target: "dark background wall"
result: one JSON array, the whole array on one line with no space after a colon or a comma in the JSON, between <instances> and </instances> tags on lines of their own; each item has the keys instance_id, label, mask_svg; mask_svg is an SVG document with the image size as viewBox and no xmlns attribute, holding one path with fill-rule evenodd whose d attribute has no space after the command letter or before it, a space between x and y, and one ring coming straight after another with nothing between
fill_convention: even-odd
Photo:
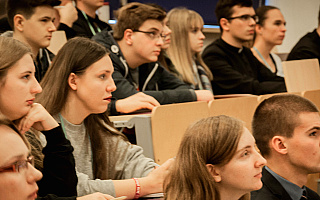
<instances>
[{"instance_id":1,"label":"dark background wall","mask_svg":"<svg viewBox=\"0 0 320 200\"><path fill-rule=\"evenodd\" d=\"M205 22L205 24L212 25L217 25L217 20L214 13L216 2L217 4L218 0L128 0L128 4L130 2L155 3L162 6L163 7L168 11L173 8L176 7L182 6L192 10L194 10L200 14L203 18ZM105 1L110 3L110 7L111 19L114 19L113 14L113 10L117 10L120 6L120 1L118 0L105 0ZM264 5L265 4L265 0L253 0L254 7L256 8L260 5Z\"/></svg>"}]
</instances>

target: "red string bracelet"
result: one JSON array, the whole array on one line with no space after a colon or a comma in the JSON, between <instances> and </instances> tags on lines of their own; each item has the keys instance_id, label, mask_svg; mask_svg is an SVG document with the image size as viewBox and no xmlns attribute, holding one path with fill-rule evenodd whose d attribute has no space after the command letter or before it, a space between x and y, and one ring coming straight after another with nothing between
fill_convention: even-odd
<instances>
[{"instance_id":1,"label":"red string bracelet","mask_svg":"<svg viewBox=\"0 0 320 200\"><path fill-rule=\"evenodd\" d=\"M134 199L138 199L140 197L141 187L138 179L137 178L133 178L133 179L135 182L136 187L136 191L134 197Z\"/></svg>"}]
</instances>

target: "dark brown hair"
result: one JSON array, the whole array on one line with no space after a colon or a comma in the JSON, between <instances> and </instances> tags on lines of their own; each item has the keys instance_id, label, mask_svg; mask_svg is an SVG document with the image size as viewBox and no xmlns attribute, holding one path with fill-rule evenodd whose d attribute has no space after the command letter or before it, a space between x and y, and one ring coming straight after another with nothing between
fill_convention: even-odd
<instances>
[{"instance_id":1,"label":"dark brown hair","mask_svg":"<svg viewBox=\"0 0 320 200\"><path fill-rule=\"evenodd\" d=\"M304 112L318 112L317 108L312 102L305 98L297 95L289 94L285 94L281 95L276 95L269 98L260 103L255 112L252 123L252 129L257 145L260 150L261 154L265 157L269 156L270 153L269 142L276 135L288 137L289 138L293 136L294 129L300 124L299 115Z\"/></svg>"},{"instance_id":2,"label":"dark brown hair","mask_svg":"<svg viewBox=\"0 0 320 200\"><path fill-rule=\"evenodd\" d=\"M51 6L51 7L59 5L61 2L58 0L7 0L6 8L8 19L8 21L12 29L14 30L14 24L13 20L15 15L19 14L23 15L26 19L28 19L34 14L35 10L36 7L43 6Z\"/></svg>"},{"instance_id":3,"label":"dark brown hair","mask_svg":"<svg viewBox=\"0 0 320 200\"><path fill-rule=\"evenodd\" d=\"M69 40L60 50L53 61L41 83L43 90L37 97L35 100L43 105L51 115L57 115L63 108L66 102L69 91L68 78L71 72L79 75L83 74L89 66L98 61L105 56L109 54L107 49L103 46L94 41L87 38L81 38L77 37ZM93 155L93 170L95 178L104 179L112 179L115 175L113 172L116 161L122 157L113 151L117 146L112 138L116 136L127 141L126 137L118 131L112 127L106 111L105 113L95 114L89 115L84 121L86 130L90 137ZM107 171L106 166L111 166Z\"/></svg>"},{"instance_id":4,"label":"dark brown hair","mask_svg":"<svg viewBox=\"0 0 320 200\"><path fill-rule=\"evenodd\" d=\"M264 26L264 23L267 18L267 15L268 11L272 10L277 9L279 10L280 9L274 6L261 6L259 7L255 10L256 14L257 15L259 20L258 20L257 24L262 25L260 26Z\"/></svg>"},{"instance_id":5,"label":"dark brown hair","mask_svg":"<svg viewBox=\"0 0 320 200\"><path fill-rule=\"evenodd\" d=\"M219 0L217 4L216 5L215 12L218 23L219 24L221 33L223 31L220 24L220 19L223 18L227 18L231 17L234 11L233 8L234 6L247 7L252 7L252 0Z\"/></svg>"}]
</instances>

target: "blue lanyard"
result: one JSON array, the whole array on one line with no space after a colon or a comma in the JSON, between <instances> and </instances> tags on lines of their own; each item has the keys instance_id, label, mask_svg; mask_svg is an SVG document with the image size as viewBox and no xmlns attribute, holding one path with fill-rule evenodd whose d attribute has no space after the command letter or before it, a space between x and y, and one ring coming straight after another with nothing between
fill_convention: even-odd
<instances>
[{"instance_id":1,"label":"blue lanyard","mask_svg":"<svg viewBox=\"0 0 320 200\"><path fill-rule=\"evenodd\" d=\"M90 22L85 12L81 10L81 11L84 16L86 20L93 35L96 35L96 32ZM97 25L97 28L98 32L101 32L101 30Z\"/></svg>"},{"instance_id":2,"label":"blue lanyard","mask_svg":"<svg viewBox=\"0 0 320 200\"><path fill-rule=\"evenodd\" d=\"M254 48L253 46L253 48L257 53L262 60L264 62L265 66L271 70L272 70L272 69L265 59L262 55L255 46Z\"/></svg>"},{"instance_id":3,"label":"blue lanyard","mask_svg":"<svg viewBox=\"0 0 320 200\"><path fill-rule=\"evenodd\" d=\"M66 138L68 139L65 128L63 119L61 114L59 112L59 116L62 129Z\"/></svg>"}]
</instances>

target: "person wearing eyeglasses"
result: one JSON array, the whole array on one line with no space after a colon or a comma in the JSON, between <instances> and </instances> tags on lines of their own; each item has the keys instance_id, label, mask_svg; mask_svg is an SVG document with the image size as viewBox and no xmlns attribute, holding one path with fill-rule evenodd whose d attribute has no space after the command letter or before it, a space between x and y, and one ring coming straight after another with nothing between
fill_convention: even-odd
<instances>
[{"instance_id":1,"label":"person wearing eyeglasses","mask_svg":"<svg viewBox=\"0 0 320 200\"><path fill-rule=\"evenodd\" d=\"M77 198L77 176L75 170L75 161L73 155L73 148L63 132L62 128L40 103L34 103L36 93L37 94L43 90L35 78L35 67L32 58L31 50L23 43L12 38L4 37L0 37L0 134L0 200L33 200L39 196L39 199L58 200L92 200L111 199L111 196L99 193L97 193ZM31 127L34 133L42 132L47 142L46 146L42 149L43 157L43 162L41 162L43 175L31 165L35 160L36 154L33 148L29 149L31 145L24 137L29 135ZM16 133L21 134L25 144L20 140Z\"/></svg>"},{"instance_id":2,"label":"person wearing eyeglasses","mask_svg":"<svg viewBox=\"0 0 320 200\"><path fill-rule=\"evenodd\" d=\"M257 95L270 93L285 92L286 89L283 77L280 77L273 73L267 68L254 56L249 48L244 47L245 42L252 41L254 34L255 26L258 19L252 6L252 0L219 0L215 10L219 25L220 25L221 37L206 47L202 55L203 59L214 75L214 78L212 82L213 92L220 95L227 94L253 94Z\"/></svg>"},{"instance_id":3,"label":"person wearing eyeglasses","mask_svg":"<svg viewBox=\"0 0 320 200\"><path fill-rule=\"evenodd\" d=\"M181 78L185 83L189 84L192 88L197 90L202 89L208 90L212 92L211 81L213 78L212 74L210 70L203 61L200 53L203 48L203 42L205 37L202 31L204 23L202 17L195 11L184 8L173 8L168 14L168 21L169 27L172 31L171 36L171 43L167 50L167 52L172 62L179 73Z\"/></svg>"},{"instance_id":4,"label":"person wearing eyeglasses","mask_svg":"<svg viewBox=\"0 0 320 200\"><path fill-rule=\"evenodd\" d=\"M110 56L112 60L114 68L113 78L118 89L111 94L117 99L124 99L141 92L145 95L151 96L161 104L187 102L199 100L209 101L213 99L213 95L210 91L202 90L195 91L161 66L161 64L157 62L165 36L163 33L163 21L167 14L161 9L148 5L134 2L124 6L117 11L117 22L112 31L104 30L92 38L102 44L111 51ZM111 115L118 114L123 111L117 109L118 105L118 100L113 100L110 105Z\"/></svg>"}]
</instances>

